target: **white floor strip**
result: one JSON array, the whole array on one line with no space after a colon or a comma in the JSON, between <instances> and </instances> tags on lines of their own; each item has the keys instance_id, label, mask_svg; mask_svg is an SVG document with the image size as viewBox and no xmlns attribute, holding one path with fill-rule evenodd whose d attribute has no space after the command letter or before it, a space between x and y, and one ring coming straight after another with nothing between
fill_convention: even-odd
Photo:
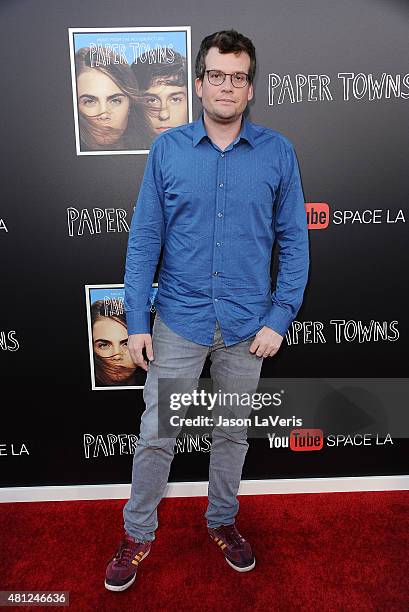
<instances>
[{"instance_id":1,"label":"white floor strip","mask_svg":"<svg viewBox=\"0 0 409 612\"><path fill-rule=\"evenodd\" d=\"M238 494L245 495L314 493L373 491L409 490L409 475L354 477L326 478L280 479L270 480L242 480ZM108 484L106 485L51 486L39 487L22 487L0 488L0 502L70 501L79 500L128 499L130 494L130 484ZM185 482L169 483L165 493L165 497L186 497L207 496L208 481L201 482Z\"/></svg>"}]
</instances>

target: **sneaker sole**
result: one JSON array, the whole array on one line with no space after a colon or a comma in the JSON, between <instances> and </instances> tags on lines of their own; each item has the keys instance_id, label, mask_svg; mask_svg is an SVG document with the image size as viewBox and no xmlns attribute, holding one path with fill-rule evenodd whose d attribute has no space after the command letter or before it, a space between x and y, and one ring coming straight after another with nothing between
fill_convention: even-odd
<instances>
[{"instance_id":1,"label":"sneaker sole","mask_svg":"<svg viewBox=\"0 0 409 612\"><path fill-rule=\"evenodd\" d=\"M245 567L241 567L234 565L226 556L225 558L226 562L234 569L239 572L246 572L252 570L255 566L256 563L255 558L251 565Z\"/></svg>"},{"instance_id":2,"label":"sneaker sole","mask_svg":"<svg viewBox=\"0 0 409 612\"><path fill-rule=\"evenodd\" d=\"M108 584L105 580L105 588L108 590L115 592L120 592L125 590L131 586L135 580L136 578L137 573L135 572L133 576L128 582L123 585L112 585ZM141 558L139 562L139 563L146 557L147 557L150 552L150 548Z\"/></svg>"}]
</instances>

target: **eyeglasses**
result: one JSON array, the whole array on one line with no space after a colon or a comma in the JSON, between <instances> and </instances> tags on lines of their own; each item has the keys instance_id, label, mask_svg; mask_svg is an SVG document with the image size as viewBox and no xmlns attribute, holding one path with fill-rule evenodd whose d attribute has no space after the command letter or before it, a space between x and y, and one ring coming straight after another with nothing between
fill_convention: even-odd
<instances>
[{"instance_id":1,"label":"eyeglasses","mask_svg":"<svg viewBox=\"0 0 409 612\"><path fill-rule=\"evenodd\" d=\"M204 70L207 75L209 83L215 86L221 85L225 80L228 74L231 78L231 82L234 87L238 88L242 88L246 86L249 81L249 75L243 72L227 73L217 70Z\"/></svg>"}]
</instances>

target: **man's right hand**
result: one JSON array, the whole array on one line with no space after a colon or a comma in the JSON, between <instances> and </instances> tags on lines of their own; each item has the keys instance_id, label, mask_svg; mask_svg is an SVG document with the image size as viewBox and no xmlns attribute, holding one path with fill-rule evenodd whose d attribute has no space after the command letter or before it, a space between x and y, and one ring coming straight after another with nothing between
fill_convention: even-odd
<instances>
[{"instance_id":1,"label":"man's right hand","mask_svg":"<svg viewBox=\"0 0 409 612\"><path fill-rule=\"evenodd\" d=\"M154 358L151 334L146 333L144 334L132 334L128 336L128 347L131 358L134 363L137 367L140 367L146 371L148 371L149 364L144 359L142 351L145 346L147 356L149 361L152 361Z\"/></svg>"}]
</instances>

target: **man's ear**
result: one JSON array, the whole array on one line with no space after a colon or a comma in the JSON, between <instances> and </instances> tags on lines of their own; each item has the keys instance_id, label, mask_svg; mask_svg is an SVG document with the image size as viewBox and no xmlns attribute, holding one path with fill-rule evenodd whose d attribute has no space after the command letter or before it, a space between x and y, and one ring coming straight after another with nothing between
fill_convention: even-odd
<instances>
[{"instance_id":1,"label":"man's ear","mask_svg":"<svg viewBox=\"0 0 409 612\"><path fill-rule=\"evenodd\" d=\"M195 87L196 93L199 98L202 98L202 91L203 83L202 79L198 78L196 78L195 81Z\"/></svg>"},{"instance_id":2,"label":"man's ear","mask_svg":"<svg viewBox=\"0 0 409 612\"><path fill-rule=\"evenodd\" d=\"M254 95L254 91L253 84L251 84L249 85L248 94L248 101L250 101L252 99Z\"/></svg>"}]
</instances>

